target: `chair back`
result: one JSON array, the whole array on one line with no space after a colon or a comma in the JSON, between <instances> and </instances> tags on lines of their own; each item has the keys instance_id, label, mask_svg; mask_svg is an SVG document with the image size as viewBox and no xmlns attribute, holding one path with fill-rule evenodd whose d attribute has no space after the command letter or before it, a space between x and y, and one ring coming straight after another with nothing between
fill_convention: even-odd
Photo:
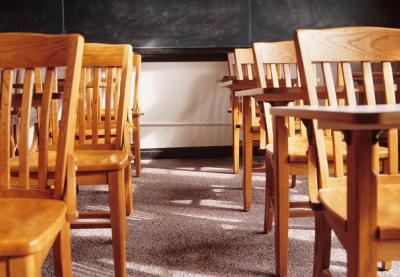
<instances>
[{"instance_id":1,"label":"chair back","mask_svg":"<svg viewBox=\"0 0 400 277\"><path fill-rule=\"evenodd\" d=\"M373 27L346 27L321 30L298 30L295 34L295 39L302 82L306 86L305 95L306 104L313 105L319 105L323 102L330 106L347 105L351 106L363 104L370 105L376 105L379 93L383 93L383 104L396 104L395 89L391 62L400 62L400 29ZM332 131L334 171L331 177L328 168L327 152L323 140L323 131L317 128L317 122L313 121L313 130L317 149L320 179L320 186L324 187L335 182L344 183L346 179L344 168L344 160L345 154L342 145L344 136L338 131ZM388 151L389 167L387 173L391 175L398 174L398 133L397 129L388 130ZM314 71L315 67L320 68L323 75L327 101L321 101L316 86L317 81ZM352 69L356 67L362 69L363 92L355 88ZM337 79L342 79L345 87L344 96L337 92L334 84L335 74L341 75ZM380 64L383 71L381 81L373 77L372 64ZM375 171L379 173L379 149L377 144L374 149L373 167ZM340 70L336 73L331 65L338 65ZM383 84L380 89L377 83Z\"/></svg>"},{"instance_id":2,"label":"chair back","mask_svg":"<svg viewBox=\"0 0 400 277\"><path fill-rule=\"evenodd\" d=\"M253 52L252 48L238 48L236 49L235 50L235 60L237 72L237 79L240 80L253 80L256 74L254 61Z\"/></svg>"},{"instance_id":3,"label":"chair back","mask_svg":"<svg viewBox=\"0 0 400 277\"><path fill-rule=\"evenodd\" d=\"M0 124L1 128L0 143L0 197L26 197L63 198L67 160L67 155L72 154L74 145L74 129L76 118L76 106L78 98L79 78L81 69L83 46L83 38L79 35L49 35L26 33L1 33L0 38L0 68L1 72L0 105ZM65 76L63 92L61 102L62 106L60 123L59 142L56 149L56 160L54 174L54 184L49 184L48 156L50 109L53 93L58 81L56 77L57 71L63 71ZM34 106L40 106L39 115L39 122L40 130L38 135L39 139L37 147L38 153L38 168L33 179L30 169L29 147L30 143L31 116L34 111ZM18 155L19 169L17 173L11 173L10 166L11 127L18 129ZM35 68L42 68L45 72L43 91L39 93L34 92ZM16 117L14 110L19 109L18 124L12 124L11 119ZM17 70L22 75L15 79Z\"/></svg>"},{"instance_id":4,"label":"chair back","mask_svg":"<svg viewBox=\"0 0 400 277\"><path fill-rule=\"evenodd\" d=\"M127 113L129 94L131 87L132 61L132 47L129 45L111 45L105 44L85 43L84 50L79 94L77 134L78 138L76 144L76 149L122 149L123 135L123 130L127 117Z\"/></svg>"},{"instance_id":5,"label":"chair back","mask_svg":"<svg viewBox=\"0 0 400 277\"><path fill-rule=\"evenodd\" d=\"M294 43L293 41L271 42L270 43L262 42L254 43L253 47L256 63L259 81L262 88L266 88L272 85L273 88L278 88L283 87L288 88L296 86L300 86L300 80L297 67L297 60ZM263 105L265 125L267 136L267 143L272 145L273 139L273 132L272 119L270 113L269 114L270 103L264 102ZM300 135L304 137L306 136L305 128L299 121L292 117L288 118L288 129L289 137L296 137L296 131L299 130ZM290 103L290 105L296 104L301 105L303 101L298 101L295 103ZM300 144L304 142L304 141L298 141ZM294 140L293 143L297 143ZM281 72L284 74L279 74Z\"/></svg>"}]
</instances>

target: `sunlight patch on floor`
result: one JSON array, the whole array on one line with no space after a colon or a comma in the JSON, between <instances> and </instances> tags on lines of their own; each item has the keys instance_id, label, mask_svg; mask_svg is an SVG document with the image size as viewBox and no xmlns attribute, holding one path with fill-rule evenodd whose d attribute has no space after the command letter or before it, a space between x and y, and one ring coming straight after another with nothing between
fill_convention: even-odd
<instances>
[{"instance_id":1,"label":"sunlight patch on floor","mask_svg":"<svg viewBox=\"0 0 400 277\"><path fill-rule=\"evenodd\" d=\"M77 262L73 262L74 276L80 276L84 277L89 276L114 276L114 273L113 266L109 269L103 266L100 267L92 264L90 265L84 264Z\"/></svg>"},{"instance_id":2,"label":"sunlight patch on floor","mask_svg":"<svg viewBox=\"0 0 400 277\"><path fill-rule=\"evenodd\" d=\"M238 229L238 227L234 225L228 224L222 224L220 225L222 229L227 230L234 230Z\"/></svg>"},{"instance_id":3,"label":"sunlight patch on floor","mask_svg":"<svg viewBox=\"0 0 400 277\"><path fill-rule=\"evenodd\" d=\"M187 171L170 169L150 168L146 168L146 173L157 174L163 174L179 176L183 176L188 177L186 176L195 177L203 177L221 179L234 179L236 175L226 173L214 174L211 177L209 172L191 171Z\"/></svg>"},{"instance_id":4,"label":"sunlight patch on floor","mask_svg":"<svg viewBox=\"0 0 400 277\"><path fill-rule=\"evenodd\" d=\"M193 200L189 199L185 199L187 200L173 200L169 202L173 203L187 205L191 205L193 202Z\"/></svg>"},{"instance_id":5,"label":"sunlight patch on floor","mask_svg":"<svg viewBox=\"0 0 400 277\"><path fill-rule=\"evenodd\" d=\"M211 216L207 215L200 215L190 214L174 212L171 214L182 216L194 218L198 219L202 219L216 221L220 221L234 223L238 223L242 222L242 220L233 218L228 218Z\"/></svg>"},{"instance_id":6,"label":"sunlight patch on floor","mask_svg":"<svg viewBox=\"0 0 400 277\"><path fill-rule=\"evenodd\" d=\"M188 277L216 277L216 275L203 274L177 270L173 270L167 269L161 266L153 265L147 265L134 262L131 262L127 261L126 268L127 266L127 271L138 271L137 275L138 277L140 273L145 274L151 274L157 276L164 276L179 277L183 276ZM113 261L108 259L102 259L101 262L111 264L113 264Z\"/></svg>"},{"instance_id":7,"label":"sunlight patch on floor","mask_svg":"<svg viewBox=\"0 0 400 277\"><path fill-rule=\"evenodd\" d=\"M230 201L225 201L210 199L201 199L199 205L201 206L214 207L219 208L238 209L242 209L242 207Z\"/></svg>"}]
</instances>

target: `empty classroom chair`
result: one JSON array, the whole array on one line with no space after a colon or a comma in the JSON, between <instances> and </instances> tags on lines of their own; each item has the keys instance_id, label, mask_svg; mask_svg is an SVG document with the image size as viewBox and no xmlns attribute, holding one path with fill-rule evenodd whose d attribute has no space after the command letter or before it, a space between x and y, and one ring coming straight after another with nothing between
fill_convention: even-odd
<instances>
[{"instance_id":1,"label":"empty classroom chair","mask_svg":"<svg viewBox=\"0 0 400 277\"><path fill-rule=\"evenodd\" d=\"M40 276L42 264L53 245L56 276L72 276L70 236L70 227L67 217L70 211L64 199L70 199L75 185L70 178L74 168L73 149L73 142L83 46L83 38L78 35L55 35L4 33L0 35L1 100L0 121L1 126L0 145L0 223L2 227L0 231L0 276ZM54 150L55 163L49 164L48 133L50 117L50 109L53 93L52 88L57 84L56 71L65 69L64 89L61 101L62 107L58 147ZM40 131L37 145L38 163L32 163L31 157L29 133L31 114L34 106L40 108ZM36 67L44 68L46 72L42 93L34 93L34 76ZM16 144L17 156L11 153L11 120L12 116L19 116L19 124L14 125L19 135ZM24 73L22 79L14 78L17 68ZM14 86L15 81L19 81L20 89ZM20 114L12 114L18 108ZM16 160L18 167L13 168Z\"/></svg>"},{"instance_id":2,"label":"empty classroom chair","mask_svg":"<svg viewBox=\"0 0 400 277\"><path fill-rule=\"evenodd\" d=\"M131 87L132 61L132 47L128 45L115 45L86 43L84 47L82 66L79 87L79 97L77 111L77 123L75 127L75 146L74 155L76 162L76 169L73 176L77 185L102 185L107 184L109 188L109 196L110 212L93 212L77 211L76 201L71 204L71 228L112 228L115 276L126 276L126 251L125 247L126 233L126 215L130 215L132 211L132 198L131 167L127 153L123 148L123 131L127 121L128 98ZM56 124L51 124L48 131L49 143L49 150L56 148L60 141L60 135L61 128ZM39 155L37 151L31 151L30 156L32 171L37 167ZM56 155L54 151L50 151L48 156L49 168L54 168ZM17 170L19 166L18 160L13 160L12 169ZM52 114L52 123L58 123L57 117ZM106 114L101 116L103 106ZM39 133L44 129L39 125ZM53 125L58 127L56 133ZM103 219L93 221L87 219ZM115 94L113 90L118 90Z\"/></svg>"},{"instance_id":3,"label":"empty classroom chair","mask_svg":"<svg viewBox=\"0 0 400 277\"><path fill-rule=\"evenodd\" d=\"M77 160L76 185L98 185L107 184L109 188L109 196L110 212L79 212L79 219L92 218L110 218L110 221L92 222L78 220L72 223L71 228L111 228L113 240L114 266L116 276L126 276L126 251L125 247L126 227L125 215L130 215L132 211L132 197L131 168L127 152L123 150L123 132L127 116L129 92L131 88L132 62L132 47L128 45L89 44L85 44L83 59L83 69L81 75L80 92L80 100L78 104L78 113L79 123L76 127L78 131L75 148L75 155ZM104 117L101 116L101 109L103 102L105 109ZM114 97L115 93L114 89L118 90L118 97ZM106 78L102 80L103 73ZM90 106L91 112L87 111ZM101 101L104 95L104 102Z\"/></svg>"},{"instance_id":4,"label":"empty classroom chair","mask_svg":"<svg viewBox=\"0 0 400 277\"><path fill-rule=\"evenodd\" d=\"M317 210L316 221L316 248L314 264L314 276L322 276L329 270L331 229L335 232L347 252L348 259L347 276L377 276L377 260L386 260L399 259L400 231L400 179L398 167L398 129L388 130L388 166L382 170L379 161L378 139L372 150L373 156L359 160L349 157L349 161L360 171L354 172L345 172L344 152L341 147L334 147L334 171L329 173L326 147L323 141L323 133L314 122L312 126L318 159L319 189L318 193L321 209ZM329 105L338 106L338 96L333 83L332 63L342 63L346 97L346 105L353 106L359 105L361 99L365 99L365 105L375 106L377 97L379 91L375 88L371 65L375 63L381 64L383 69L384 99L385 104L396 104L394 79L391 62L400 62L400 29L369 27L351 27L322 30L298 30L295 35L299 58L302 78L307 88L307 96L306 103L315 106L320 104L315 85L316 81L312 71L314 63L320 65L324 76ZM351 64L355 63L361 66L363 73L363 81L365 88L365 98L359 97L355 91ZM358 143L361 136L374 134L377 138L378 133L360 131L353 137L346 136L346 142L351 149L366 147ZM355 187L354 178L371 178L375 181L369 182L369 186ZM341 144L343 135L337 131L332 131L333 146ZM366 168L371 160L372 168ZM373 176L367 173L374 171Z\"/></svg>"},{"instance_id":5,"label":"empty classroom chair","mask_svg":"<svg viewBox=\"0 0 400 277\"><path fill-rule=\"evenodd\" d=\"M253 47L261 86L263 88L270 88L269 93L284 93L295 87L300 87L301 83L298 75L296 53L293 41L282 41L284 42L264 43L254 43ZM289 174L294 176L299 175L307 176L314 173L309 171L307 155L308 141L305 127L292 116L288 120L289 170ZM273 172L274 159L273 144L273 135L274 129L272 123L272 118L269 112L269 108L276 103L264 101L260 103L263 107L265 129L267 136L267 141L265 157L266 161L266 173L267 171L266 186L265 217L264 231L267 233L272 229L273 209L273 193L274 189ZM296 208L310 208L311 204L308 200L301 202L291 202L289 207ZM293 210L288 216L310 216L312 213L302 210ZM311 176L308 184L312 187L307 190L311 193L315 192L315 184L312 184L313 176ZM292 101L285 101L290 105L297 104L301 104L303 101L297 98ZM272 84L267 84L266 78L268 70L271 76ZM278 76L278 67L284 73ZM280 225L280 222L275 223ZM299 93L301 91L295 90Z\"/></svg>"}]
</instances>

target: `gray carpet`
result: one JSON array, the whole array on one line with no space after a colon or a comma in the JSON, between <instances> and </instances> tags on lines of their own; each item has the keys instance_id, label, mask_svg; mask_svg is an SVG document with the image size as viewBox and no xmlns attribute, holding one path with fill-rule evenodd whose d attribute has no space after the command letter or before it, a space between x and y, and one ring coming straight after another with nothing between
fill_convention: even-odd
<instances>
[{"instance_id":1,"label":"gray carpet","mask_svg":"<svg viewBox=\"0 0 400 277\"><path fill-rule=\"evenodd\" d=\"M143 175L139 178L133 178L134 186L134 214L128 218L129 237L127 243L127 271L129 276L189 276L194 277L217 276L271 276L274 271L274 234L267 235L260 233L263 229L264 197L264 174L255 174L253 178L253 208L250 213L241 212L242 203L241 174L231 174L230 159L214 159L212 160L151 160L143 161ZM111 237L111 230L72 230L73 271L75 276L113 276L113 263ZM289 242L289 276L311 276L313 253L313 218L290 219ZM100 211L108 209L107 200L107 187L82 188L78 197L80 208ZM331 270L334 276L344 276L346 271L346 253L335 239L332 248ZM304 198L304 180L300 179L296 188L292 190L292 198ZM394 263L393 269L388 272L380 272L378 276L400 276L400 263ZM44 276L52 276L52 260L48 257L43 270Z\"/></svg>"}]
</instances>

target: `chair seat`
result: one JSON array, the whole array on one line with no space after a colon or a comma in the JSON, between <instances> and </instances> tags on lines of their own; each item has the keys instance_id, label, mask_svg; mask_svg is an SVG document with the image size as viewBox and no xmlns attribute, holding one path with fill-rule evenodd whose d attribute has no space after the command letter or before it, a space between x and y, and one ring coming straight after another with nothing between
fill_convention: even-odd
<instances>
[{"instance_id":1,"label":"chair seat","mask_svg":"<svg viewBox=\"0 0 400 277\"><path fill-rule=\"evenodd\" d=\"M380 239L396 239L400 238L400 186L396 184L386 184L384 185L378 185L378 194L377 221L379 230L378 235ZM345 226L347 219L347 187L338 187L319 189L319 199L322 204L327 210L335 215L343 223L339 225Z\"/></svg>"},{"instance_id":2,"label":"chair seat","mask_svg":"<svg viewBox=\"0 0 400 277\"><path fill-rule=\"evenodd\" d=\"M115 150L75 150L74 155L75 155L78 171L101 171L120 170L126 167L127 163L129 162L128 158L128 154L123 151ZM56 151L49 151L48 158L48 170L53 173L55 169ZM38 170L38 154L39 153L35 152L30 155L29 163L30 161L30 170L34 172ZM18 157L10 159L10 167L12 172L17 172L19 169L19 162Z\"/></svg>"},{"instance_id":3,"label":"chair seat","mask_svg":"<svg viewBox=\"0 0 400 277\"><path fill-rule=\"evenodd\" d=\"M52 243L63 226L66 219L66 205L63 201L48 199L12 198L0 198L0 256L23 256L35 253Z\"/></svg>"},{"instance_id":4,"label":"chair seat","mask_svg":"<svg viewBox=\"0 0 400 277\"><path fill-rule=\"evenodd\" d=\"M288 143L288 151L289 161L292 162L307 162L307 151L308 145L299 146L297 142L293 144ZM379 155L381 159L383 158L387 158L388 156L388 149L385 147L380 146L379 149ZM273 146L272 144L268 144L267 146L266 144L266 155L268 158L273 159ZM333 159L333 147L327 147L328 154L328 158L331 162ZM344 150L344 155L346 155L348 151Z\"/></svg>"}]
</instances>

